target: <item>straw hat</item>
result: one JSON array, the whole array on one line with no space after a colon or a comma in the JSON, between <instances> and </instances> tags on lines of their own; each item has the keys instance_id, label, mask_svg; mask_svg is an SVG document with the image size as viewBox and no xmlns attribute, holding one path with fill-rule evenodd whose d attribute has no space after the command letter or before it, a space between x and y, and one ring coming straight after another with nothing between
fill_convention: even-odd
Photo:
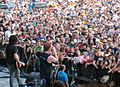
<instances>
[{"instance_id":1,"label":"straw hat","mask_svg":"<svg viewBox=\"0 0 120 87\"><path fill-rule=\"evenodd\" d=\"M108 38L107 41L112 41L112 39L110 38Z\"/></svg>"},{"instance_id":2,"label":"straw hat","mask_svg":"<svg viewBox=\"0 0 120 87\"><path fill-rule=\"evenodd\" d=\"M105 54L105 57L108 57L109 55L110 54Z\"/></svg>"},{"instance_id":3,"label":"straw hat","mask_svg":"<svg viewBox=\"0 0 120 87\"><path fill-rule=\"evenodd\" d=\"M95 31L98 31L98 29L96 28L92 29Z\"/></svg>"},{"instance_id":4,"label":"straw hat","mask_svg":"<svg viewBox=\"0 0 120 87\"><path fill-rule=\"evenodd\" d=\"M102 42L105 43L108 41L105 39L103 39Z\"/></svg>"},{"instance_id":5,"label":"straw hat","mask_svg":"<svg viewBox=\"0 0 120 87\"><path fill-rule=\"evenodd\" d=\"M98 40L98 44L103 45L103 42L99 41Z\"/></svg>"}]
</instances>

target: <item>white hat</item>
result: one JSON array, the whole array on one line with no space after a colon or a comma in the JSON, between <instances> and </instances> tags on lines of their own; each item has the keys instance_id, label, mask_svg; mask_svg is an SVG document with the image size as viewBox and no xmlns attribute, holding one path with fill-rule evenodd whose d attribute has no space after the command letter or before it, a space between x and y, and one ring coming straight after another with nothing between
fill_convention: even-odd
<instances>
[{"instance_id":1,"label":"white hat","mask_svg":"<svg viewBox=\"0 0 120 87\"><path fill-rule=\"evenodd\" d=\"M32 44L36 44L36 41L34 40L32 40Z\"/></svg>"}]
</instances>

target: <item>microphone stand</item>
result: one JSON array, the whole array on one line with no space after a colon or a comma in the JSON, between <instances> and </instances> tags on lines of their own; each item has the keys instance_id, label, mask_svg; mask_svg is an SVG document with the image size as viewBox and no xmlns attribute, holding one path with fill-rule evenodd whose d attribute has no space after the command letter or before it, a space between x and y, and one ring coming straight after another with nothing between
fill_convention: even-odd
<instances>
[{"instance_id":1,"label":"microphone stand","mask_svg":"<svg viewBox=\"0 0 120 87\"><path fill-rule=\"evenodd\" d=\"M41 85L41 82L39 83L37 82L41 81L40 74L40 71L39 74L39 78L38 76L38 74L36 72L36 64L37 62L36 61L37 57L34 50L33 51L33 55L32 53L33 61L33 70L35 77L38 77L38 78L35 78L33 82L34 82L33 85L33 87L42 87L38 85ZM39 69L40 67L40 61L38 61L39 63ZM38 79L39 79L39 80L38 81Z\"/></svg>"},{"instance_id":2,"label":"microphone stand","mask_svg":"<svg viewBox=\"0 0 120 87\"><path fill-rule=\"evenodd\" d=\"M37 76L36 73L36 65L35 67L36 63L36 57L33 49L33 55L32 53L33 61L33 71L35 75L35 78ZM37 79L34 79L33 83L33 87L38 87L38 84Z\"/></svg>"},{"instance_id":3,"label":"microphone stand","mask_svg":"<svg viewBox=\"0 0 120 87\"><path fill-rule=\"evenodd\" d=\"M74 61L73 57L74 59L72 52L71 54L71 64L72 76L72 80L70 84L71 87L75 87L75 78L76 76L77 78L76 73L74 66Z\"/></svg>"}]
</instances>

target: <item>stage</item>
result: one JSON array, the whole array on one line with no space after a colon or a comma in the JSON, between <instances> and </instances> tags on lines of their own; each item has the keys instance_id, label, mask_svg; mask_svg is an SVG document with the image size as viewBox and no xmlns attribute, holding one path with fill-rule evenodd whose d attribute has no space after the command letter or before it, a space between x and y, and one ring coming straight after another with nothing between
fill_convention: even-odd
<instances>
[{"instance_id":1,"label":"stage","mask_svg":"<svg viewBox=\"0 0 120 87\"><path fill-rule=\"evenodd\" d=\"M11 87L9 86L9 74L7 69L2 70L0 69L0 87ZM14 87L19 87L17 86L17 81L16 78L14 79ZM25 78L21 78L23 84L25 84ZM23 86L26 87L26 86ZM1 68L1 67L0 67Z\"/></svg>"}]
</instances>

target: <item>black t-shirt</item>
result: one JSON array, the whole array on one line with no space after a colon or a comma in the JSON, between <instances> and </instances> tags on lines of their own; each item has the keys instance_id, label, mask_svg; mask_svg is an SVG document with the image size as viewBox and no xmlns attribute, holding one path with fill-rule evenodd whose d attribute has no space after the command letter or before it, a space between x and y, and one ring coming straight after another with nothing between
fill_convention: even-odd
<instances>
[{"instance_id":1,"label":"black t-shirt","mask_svg":"<svg viewBox=\"0 0 120 87\"><path fill-rule=\"evenodd\" d=\"M80 49L81 54L82 53L87 52L87 49Z\"/></svg>"},{"instance_id":2,"label":"black t-shirt","mask_svg":"<svg viewBox=\"0 0 120 87\"><path fill-rule=\"evenodd\" d=\"M11 44L8 44L6 48L6 60L7 64L12 65L16 64L16 60L14 58L14 53L18 53L18 50L16 46Z\"/></svg>"},{"instance_id":3,"label":"black t-shirt","mask_svg":"<svg viewBox=\"0 0 120 87\"><path fill-rule=\"evenodd\" d=\"M47 60L50 55L51 54L48 54L44 52L42 52L42 54L41 52L39 56L40 64L40 73L42 78L45 78L49 79L50 78L50 74L52 70L52 64L48 63Z\"/></svg>"},{"instance_id":4,"label":"black t-shirt","mask_svg":"<svg viewBox=\"0 0 120 87\"><path fill-rule=\"evenodd\" d=\"M19 53L17 53L20 59L20 61L24 62L25 64L27 61L27 60L24 50L24 48L20 46L17 46L18 52Z\"/></svg>"}]
</instances>

